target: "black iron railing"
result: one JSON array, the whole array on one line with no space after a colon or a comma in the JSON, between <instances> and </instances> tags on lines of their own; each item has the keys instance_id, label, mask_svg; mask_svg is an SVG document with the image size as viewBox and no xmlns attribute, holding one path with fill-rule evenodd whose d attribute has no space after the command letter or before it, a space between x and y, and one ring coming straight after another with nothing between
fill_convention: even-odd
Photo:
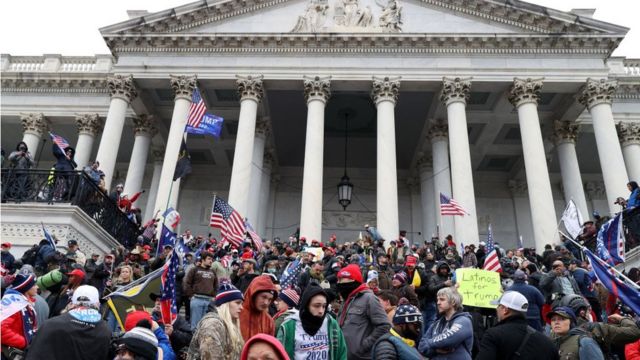
<instances>
[{"instance_id":1,"label":"black iron railing","mask_svg":"<svg viewBox=\"0 0 640 360\"><path fill-rule=\"evenodd\" d=\"M16 203L33 202L49 204L64 203L78 206L98 224L119 242L128 247L132 246L140 232L139 227L120 210L115 202L85 173L81 171L64 171L1 169L1 199L3 203L10 202Z\"/></svg>"}]
</instances>

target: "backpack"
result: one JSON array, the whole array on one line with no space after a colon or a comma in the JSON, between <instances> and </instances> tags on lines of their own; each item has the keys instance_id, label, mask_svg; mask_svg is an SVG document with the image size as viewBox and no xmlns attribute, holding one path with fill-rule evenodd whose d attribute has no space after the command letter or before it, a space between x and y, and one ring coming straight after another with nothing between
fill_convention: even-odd
<instances>
[{"instance_id":1,"label":"backpack","mask_svg":"<svg viewBox=\"0 0 640 360\"><path fill-rule=\"evenodd\" d=\"M600 324L595 322L591 322L582 325L581 328L588 332L589 336L596 341L600 348L606 360L614 360L618 358L612 351L610 344L606 343L603 335L603 331Z\"/></svg>"},{"instance_id":2,"label":"backpack","mask_svg":"<svg viewBox=\"0 0 640 360\"><path fill-rule=\"evenodd\" d=\"M416 349L411 347L405 343L399 338L395 336L391 335L391 336L385 338L379 341L389 341L394 347L398 356L398 359L407 360L420 360L424 359ZM375 347L379 344L376 343L372 352L373 356L372 359L376 360L375 359Z\"/></svg>"},{"instance_id":3,"label":"backpack","mask_svg":"<svg viewBox=\"0 0 640 360\"><path fill-rule=\"evenodd\" d=\"M40 246L39 245L35 245L25 252L21 258L22 263L24 264L28 264L32 266L35 266L35 264L38 252L40 250Z\"/></svg>"}]
</instances>

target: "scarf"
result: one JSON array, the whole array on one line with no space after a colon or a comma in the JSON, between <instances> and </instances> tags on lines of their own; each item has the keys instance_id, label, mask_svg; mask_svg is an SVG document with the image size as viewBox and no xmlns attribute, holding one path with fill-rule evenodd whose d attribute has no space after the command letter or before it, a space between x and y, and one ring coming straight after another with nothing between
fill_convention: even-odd
<instances>
[{"instance_id":1,"label":"scarf","mask_svg":"<svg viewBox=\"0 0 640 360\"><path fill-rule=\"evenodd\" d=\"M402 340L404 343L413 348L415 348L415 341L410 339L406 338L403 337L399 334L392 328L391 327L390 333L394 336Z\"/></svg>"},{"instance_id":2,"label":"scarf","mask_svg":"<svg viewBox=\"0 0 640 360\"><path fill-rule=\"evenodd\" d=\"M326 315L326 311L322 316L315 316L305 309L302 309L299 314L302 326L305 331L308 335L314 336L319 330L322 326L325 320Z\"/></svg>"},{"instance_id":3,"label":"scarf","mask_svg":"<svg viewBox=\"0 0 640 360\"><path fill-rule=\"evenodd\" d=\"M350 303L356 296L358 294L367 290L369 290L368 286L366 284L362 284L359 286L353 291L351 293L347 298L343 305L342 311L339 322L340 326L343 326L348 310Z\"/></svg>"}]
</instances>

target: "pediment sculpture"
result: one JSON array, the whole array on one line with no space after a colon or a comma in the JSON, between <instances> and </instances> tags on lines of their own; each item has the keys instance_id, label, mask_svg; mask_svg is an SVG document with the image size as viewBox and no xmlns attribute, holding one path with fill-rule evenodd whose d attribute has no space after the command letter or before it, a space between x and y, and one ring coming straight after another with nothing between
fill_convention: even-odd
<instances>
[{"instance_id":1,"label":"pediment sculpture","mask_svg":"<svg viewBox=\"0 0 640 360\"><path fill-rule=\"evenodd\" d=\"M401 13L402 9L397 0L387 0L386 4L379 1L375 0L375 4L380 8L380 15L376 17L370 6L361 4L359 0L336 0L331 4L326 0L310 0L303 14L299 16L295 26L291 31L296 33L341 32L393 33L401 32L402 18Z\"/></svg>"}]
</instances>

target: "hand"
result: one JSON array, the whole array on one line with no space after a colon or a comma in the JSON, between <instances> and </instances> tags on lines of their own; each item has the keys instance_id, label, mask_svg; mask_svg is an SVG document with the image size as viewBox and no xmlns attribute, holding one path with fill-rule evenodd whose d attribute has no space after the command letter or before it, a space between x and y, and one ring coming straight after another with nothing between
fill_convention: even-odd
<instances>
[{"instance_id":1,"label":"hand","mask_svg":"<svg viewBox=\"0 0 640 360\"><path fill-rule=\"evenodd\" d=\"M609 315L608 318L609 322L615 324L619 324L622 320L624 317L619 314L611 314L613 315Z\"/></svg>"},{"instance_id":2,"label":"hand","mask_svg":"<svg viewBox=\"0 0 640 360\"><path fill-rule=\"evenodd\" d=\"M410 284L409 287L410 288L413 290L415 290L415 286L412 284Z\"/></svg>"},{"instance_id":3,"label":"hand","mask_svg":"<svg viewBox=\"0 0 640 360\"><path fill-rule=\"evenodd\" d=\"M152 326L151 330L154 331L159 328L159 324L156 321L152 320Z\"/></svg>"},{"instance_id":4,"label":"hand","mask_svg":"<svg viewBox=\"0 0 640 360\"><path fill-rule=\"evenodd\" d=\"M444 283L445 286L451 286L453 284L451 280L446 280Z\"/></svg>"},{"instance_id":5,"label":"hand","mask_svg":"<svg viewBox=\"0 0 640 360\"><path fill-rule=\"evenodd\" d=\"M173 326L169 324L165 324L165 332L167 336L171 336L171 335L173 331Z\"/></svg>"}]
</instances>

